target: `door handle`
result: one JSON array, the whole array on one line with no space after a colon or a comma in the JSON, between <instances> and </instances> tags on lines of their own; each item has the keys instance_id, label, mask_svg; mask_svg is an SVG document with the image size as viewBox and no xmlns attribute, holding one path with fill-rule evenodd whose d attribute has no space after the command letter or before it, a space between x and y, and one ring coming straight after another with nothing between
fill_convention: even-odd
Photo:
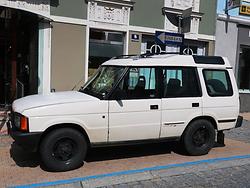
<instances>
[{"instance_id":1,"label":"door handle","mask_svg":"<svg viewBox=\"0 0 250 188\"><path fill-rule=\"evenodd\" d=\"M150 109L153 110L157 110L158 109L158 105L150 105Z\"/></svg>"},{"instance_id":2,"label":"door handle","mask_svg":"<svg viewBox=\"0 0 250 188\"><path fill-rule=\"evenodd\" d=\"M199 103L192 103L192 107L199 107Z\"/></svg>"}]
</instances>

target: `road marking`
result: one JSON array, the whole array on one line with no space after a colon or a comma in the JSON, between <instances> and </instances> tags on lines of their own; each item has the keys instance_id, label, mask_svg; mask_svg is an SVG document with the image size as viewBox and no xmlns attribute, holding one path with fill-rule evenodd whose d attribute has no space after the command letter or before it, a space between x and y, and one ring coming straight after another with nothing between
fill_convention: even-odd
<instances>
[{"instance_id":1,"label":"road marking","mask_svg":"<svg viewBox=\"0 0 250 188\"><path fill-rule=\"evenodd\" d=\"M116 172L104 174L95 175L83 177L75 178L64 180L60 180L48 182L46 182L31 184L24 185L10 186L10 188L25 188L42 187L53 186L58 185L75 183L80 181L84 181L94 179L99 179L107 177L111 177L123 175L129 175L138 173L142 173L148 171L164 170L167 169L180 167L184 167L198 165L208 163L210 164L219 162L228 161L239 159L245 159L250 158L250 154L248 155L234 156L223 158L217 158L202 160L190 162L181 163L177 164L170 164L161 166L157 166L139 169L138 169L123 171Z\"/></svg>"}]
</instances>

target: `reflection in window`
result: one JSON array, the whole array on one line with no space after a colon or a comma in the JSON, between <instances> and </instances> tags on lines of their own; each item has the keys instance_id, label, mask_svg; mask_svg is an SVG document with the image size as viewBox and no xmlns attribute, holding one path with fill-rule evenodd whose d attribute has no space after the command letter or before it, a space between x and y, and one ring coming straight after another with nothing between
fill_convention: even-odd
<instances>
[{"instance_id":1,"label":"reflection in window","mask_svg":"<svg viewBox=\"0 0 250 188\"><path fill-rule=\"evenodd\" d=\"M197 76L195 69L196 68L186 68L178 67L174 68L166 67L167 68L163 68L163 75L164 97L196 97L201 96L201 93L199 87Z\"/></svg>"},{"instance_id":2,"label":"reflection in window","mask_svg":"<svg viewBox=\"0 0 250 188\"><path fill-rule=\"evenodd\" d=\"M102 99L108 94L109 94L111 90L114 86L119 80L125 68L116 66L115 67L109 66L103 66L105 67L101 67L92 80L89 81L86 85L82 91L85 93L95 96Z\"/></svg>"},{"instance_id":3,"label":"reflection in window","mask_svg":"<svg viewBox=\"0 0 250 188\"><path fill-rule=\"evenodd\" d=\"M128 73L121 82L118 87L119 91L115 91L121 95L122 95L122 99L140 99L153 98L157 97L157 91L156 84L157 86L156 79L156 69L154 68L142 68L134 67L129 69Z\"/></svg>"},{"instance_id":4,"label":"reflection in window","mask_svg":"<svg viewBox=\"0 0 250 188\"><path fill-rule=\"evenodd\" d=\"M229 76L227 71L223 70L204 70L203 72L205 80L207 91L210 96L229 96L233 95L232 87L231 84Z\"/></svg>"}]
</instances>

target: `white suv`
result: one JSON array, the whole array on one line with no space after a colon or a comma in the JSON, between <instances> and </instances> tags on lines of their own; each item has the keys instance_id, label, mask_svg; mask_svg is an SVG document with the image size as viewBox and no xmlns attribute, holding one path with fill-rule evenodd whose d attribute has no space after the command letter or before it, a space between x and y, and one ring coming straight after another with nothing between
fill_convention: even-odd
<instances>
[{"instance_id":1,"label":"white suv","mask_svg":"<svg viewBox=\"0 0 250 188\"><path fill-rule=\"evenodd\" d=\"M169 139L180 140L183 144L188 154L193 155L204 155L214 146L216 132L221 133L217 135L223 143L223 131L241 126L243 118L239 116L239 95L232 68L227 59L222 57L188 56L170 54L168 55L142 56L126 56L111 59L103 64L92 78L78 91L72 91L30 96L14 101L12 108L12 117L8 127L11 135L19 145L32 151L39 151L43 163L49 170L58 171L65 171L80 167L89 147L125 144L130 144L148 141L160 141Z\"/></svg>"}]
</instances>

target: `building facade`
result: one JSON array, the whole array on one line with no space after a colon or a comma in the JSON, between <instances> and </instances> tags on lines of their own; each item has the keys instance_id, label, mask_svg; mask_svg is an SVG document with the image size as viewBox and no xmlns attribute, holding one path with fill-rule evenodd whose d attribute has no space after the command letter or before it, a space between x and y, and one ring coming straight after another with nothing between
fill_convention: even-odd
<instances>
[{"instance_id":1,"label":"building facade","mask_svg":"<svg viewBox=\"0 0 250 188\"><path fill-rule=\"evenodd\" d=\"M217 21L215 55L219 55L227 57L231 63L233 67L238 85L240 94L241 110L243 112L250 112L250 19L246 17L232 16L228 17L225 15L218 15Z\"/></svg>"},{"instance_id":2,"label":"building facade","mask_svg":"<svg viewBox=\"0 0 250 188\"><path fill-rule=\"evenodd\" d=\"M239 90L240 94L241 112L250 112L250 51L250 15L246 8L246 7L250 7L250 0L241 0L240 3L241 4L240 8L236 8L228 12L228 15L224 14L224 10L218 10L217 20L216 27L216 36L215 55L218 55L227 57L231 63L232 67L233 67Z\"/></svg>"},{"instance_id":3,"label":"building facade","mask_svg":"<svg viewBox=\"0 0 250 188\"><path fill-rule=\"evenodd\" d=\"M0 101L1 107L11 103L15 99L23 96L40 92L49 92L49 88L45 85L50 82L50 37L49 39L51 30L50 25L50 4L49 0L20 1L4 0L0 0Z\"/></svg>"},{"instance_id":4,"label":"building facade","mask_svg":"<svg viewBox=\"0 0 250 188\"><path fill-rule=\"evenodd\" d=\"M19 0L15 1L9 0L0 0L0 16L2 24L1 27L7 31L7 26L13 35L8 36L9 44L4 34L0 43L0 48L2 43L4 53L0 57L0 63L3 80L0 87L5 89L0 89L2 98L1 103L6 103L6 97L11 93L12 97L7 102L16 97L36 93L49 93L52 89L59 91L78 89L98 67L102 63L114 56L118 56L124 54L135 54L148 53L160 50L160 52L171 52L182 51L202 55L213 55L215 43L216 7L218 1L214 0L132 0L74 0L74 2L66 0L32 0L27 1ZM178 33L178 19L184 9L192 8L190 20L190 29L185 35L184 45L180 47L172 45L155 45L155 31L170 32ZM12 26L16 24L5 24L11 22L19 23L18 29ZM28 23L19 22L21 20L34 20ZM26 44L22 44L22 39L26 35ZM24 45L26 52L19 52ZM11 12L14 16L9 17L7 12ZM9 50L10 45L12 50Z\"/></svg>"}]
</instances>

